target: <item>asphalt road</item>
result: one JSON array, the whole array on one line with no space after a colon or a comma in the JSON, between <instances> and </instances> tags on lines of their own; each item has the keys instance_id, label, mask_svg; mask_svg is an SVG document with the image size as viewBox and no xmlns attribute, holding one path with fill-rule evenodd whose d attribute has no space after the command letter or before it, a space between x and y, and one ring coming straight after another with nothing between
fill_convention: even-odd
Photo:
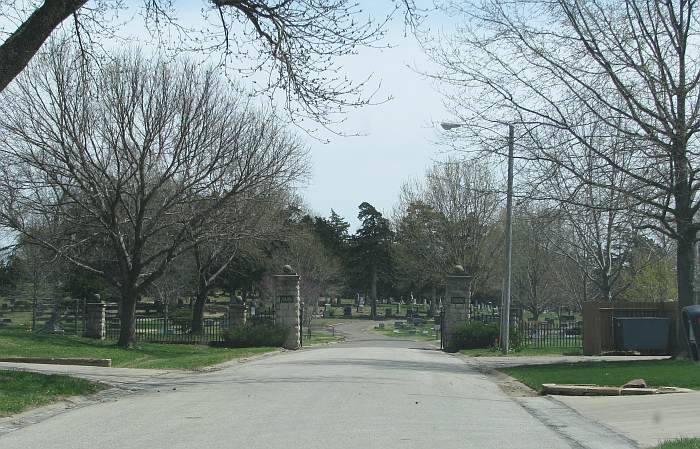
<instances>
[{"instance_id":1,"label":"asphalt road","mask_svg":"<svg viewBox=\"0 0 700 449\"><path fill-rule=\"evenodd\" d=\"M176 376L116 400L80 407L0 436L0 449L84 448L141 449L245 448L250 449L302 448L308 449L543 448L632 447L623 439L575 414L568 417L559 404L554 409L549 402L517 402L504 394L491 380L456 357L441 353L428 344L375 338L359 324L357 329L345 328L350 342L317 349L283 353L214 372L186 377Z\"/></svg>"}]
</instances>

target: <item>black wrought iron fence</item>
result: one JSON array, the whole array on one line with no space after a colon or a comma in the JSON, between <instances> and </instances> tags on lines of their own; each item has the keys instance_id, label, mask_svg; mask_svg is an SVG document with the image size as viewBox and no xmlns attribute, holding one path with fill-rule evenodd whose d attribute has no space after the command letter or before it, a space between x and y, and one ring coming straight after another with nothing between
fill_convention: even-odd
<instances>
[{"instance_id":1,"label":"black wrought iron fence","mask_svg":"<svg viewBox=\"0 0 700 449\"><path fill-rule=\"evenodd\" d=\"M275 311L274 306L268 306L264 308L260 307L252 308L248 308L247 321L253 324L275 324Z\"/></svg>"},{"instance_id":2,"label":"black wrought iron fence","mask_svg":"<svg viewBox=\"0 0 700 449\"><path fill-rule=\"evenodd\" d=\"M573 321L569 322L563 321L558 322L553 320L537 321L526 320L522 308L514 307L510 312L511 331L514 335L513 343L517 343L520 347L533 349L556 348L564 348L579 349L583 347L583 342L582 338L583 326L581 321ZM498 306L471 305L470 310L470 321L480 322L485 324L500 323L500 311Z\"/></svg>"},{"instance_id":3,"label":"black wrought iron fence","mask_svg":"<svg viewBox=\"0 0 700 449\"><path fill-rule=\"evenodd\" d=\"M204 319L201 331L196 333L191 331L191 321L186 319L174 319L162 317L151 317L137 316L135 320L135 333L137 342L170 343L195 344L206 344L213 341L221 341L225 330L229 327L227 317ZM111 317L106 319L106 339L119 339L121 320L117 317Z\"/></svg>"},{"instance_id":4,"label":"black wrought iron fence","mask_svg":"<svg viewBox=\"0 0 700 449\"><path fill-rule=\"evenodd\" d=\"M486 324L493 323L500 323L500 308L496 306L481 306L471 305L469 309L469 316L471 321L478 321ZM517 323L523 320L523 314L521 309L513 307L510 311L510 320L512 326L517 325Z\"/></svg>"},{"instance_id":5,"label":"black wrought iron fence","mask_svg":"<svg viewBox=\"0 0 700 449\"><path fill-rule=\"evenodd\" d=\"M582 325L579 323L565 323L557 324L549 322L525 321L521 321L515 328L521 346L534 349L555 348L570 348L575 349L582 348Z\"/></svg>"},{"instance_id":6,"label":"black wrought iron fence","mask_svg":"<svg viewBox=\"0 0 700 449\"><path fill-rule=\"evenodd\" d=\"M12 327L39 332L50 332L59 334L80 335L84 331L85 309L84 300L65 298L8 301L0 303L0 327Z\"/></svg>"}]
</instances>

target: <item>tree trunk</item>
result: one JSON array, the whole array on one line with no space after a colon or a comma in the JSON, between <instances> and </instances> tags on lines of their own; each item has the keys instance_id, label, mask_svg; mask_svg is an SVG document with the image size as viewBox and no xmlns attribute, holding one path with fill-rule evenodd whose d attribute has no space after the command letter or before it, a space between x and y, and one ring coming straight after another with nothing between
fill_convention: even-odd
<instances>
[{"instance_id":1,"label":"tree trunk","mask_svg":"<svg viewBox=\"0 0 700 449\"><path fill-rule=\"evenodd\" d=\"M599 287L601 299L606 302L612 302L613 298L612 297L612 289L610 283L610 278L608 274L605 270L601 270L599 279L600 279Z\"/></svg>"},{"instance_id":2,"label":"tree trunk","mask_svg":"<svg viewBox=\"0 0 700 449\"><path fill-rule=\"evenodd\" d=\"M678 308L677 321L680 325L681 310L685 307L695 304L694 282L695 278L695 257L694 244L696 233L691 203L693 197L690 173L687 159L688 149L685 140L686 135L683 133L673 141L673 167L675 171L674 194L675 207L674 216L678 236L677 243L677 262L676 266L677 272ZM676 332L676 343L675 354L681 356L686 355L685 334L682 330L683 326L678 325ZM685 124L685 95L678 95L678 119L680 123ZM684 85L684 76L680 85Z\"/></svg>"},{"instance_id":3,"label":"tree trunk","mask_svg":"<svg viewBox=\"0 0 700 449\"><path fill-rule=\"evenodd\" d=\"M15 32L6 39L0 47L0 92L4 89L27 65L56 27L64 20L83 6L87 0L56 0L52 1L46 1L38 8L17 28Z\"/></svg>"},{"instance_id":4,"label":"tree trunk","mask_svg":"<svg viewBox=\"0 0 700 449\"><path fill-rule=\"evenodd\" d=\"M695 269L695 250L693 242L688 235L683 235L677 242L677 276L678 304L676 338L675 356L686 356L686 351L685 334L680 320L682 308L695 304L695 293L694 289Z\"/></svg>"},{"instance_id":5,"label":"tree trunk","mask_svg":"<svg viewBox=\"0 0 700 449\"><path fill-rule=\"evenodd\" d=\"M372 270L371 281L371 290L370 294L371 298L371 319L376 321L377 317L377 281L378 283L377 267L373 266Z\"/></svg>"},{"instance_id":6,"label":"tree trunk","mask_svg":"<svg viewBox=\"0 0 700 449\"><path fill-rule=\"evenodd\" d=\"M695 276L695 259L694 244L689 235L685 235L684 238L679 239L677 243L677 283L679 308L695 304L694 280Z\"/></svg>"},{"instance_id":7,"label":"tree trunk","mask_svg":"<svg viewBox=\"0 0 700 449\"><path fill-rule=\"evenodd\" d=\"M205 280L200 278L195 296L195 302L193 308L191 327L192 334L198 334L202 332L203 326L203 318L206 301L208 297L208 291Z\"/></svg>"},{"instance_id":8,"label":"tree trunk","mask_svg":"<svg viewBox=\"0 0 700 449\"><path fill-rule=\"evenodd\" d=\"M121 305L120 310L120 334L118 342L118 346L125 349L130 349L134 347L136 343L135 328L135 309L138 296L136 292L136 289L130 286L122 289Z\"/></svg>"}]
</instances>

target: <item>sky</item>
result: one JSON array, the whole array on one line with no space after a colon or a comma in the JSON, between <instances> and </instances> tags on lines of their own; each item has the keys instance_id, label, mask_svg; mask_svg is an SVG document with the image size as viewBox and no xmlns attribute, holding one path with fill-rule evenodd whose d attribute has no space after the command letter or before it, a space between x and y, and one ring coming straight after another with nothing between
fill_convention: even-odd
<instances>
[{"instance_id":1,"label":"sky","mask_svg":"<svg viewBox=\"0 0 700 449\"><path fill-rule=\"evenodd\" d=\"M307 183L299 189L306 205L313 212L327 217L333 209L351 223L353 231L358 225L357 215L359 203L368 202L390 217L401 185L411 178L420 177L432 160L440 157L441 150L436 143L438 131L436 124L449 118L442 105L442 99L430 80L418 72L431 70L431 65L413 35L406 36L403 18L400 13L388 26L384 44L390 44L391 48L364 48L356 55L342 58L343 74L358 82L372 74L371 88L381 85L376 98L394 97L389 102L348 111L344 122L335 128L342 134L356 136L348 137L321 132L314 136L298 131L309 147L312 171ZM119 35L129 37L143 47L143 42L135 38L146 33L142 24L137 23L138 11L144 4L143 0L126 0L125 12L113 20ZM184 26L192 25L201 29L201 10L206 1L175 0L173 4ZM358 0L363 12L377 18L383 18L394 3L390 0ZM438 16L429 16L423 24L432 27L440 20ZM8 30L13 30L17 23L0 14L5 20ZM66 22L63 27L72 32L72 23ZM114 48L125 44L121 41L114 41ZM417 0L427 5L432 4L432 0ZM242 84L250 81L244 78Z\"/></svg>"},{"instance_id":2,"label":"sky","mask_svg":"<svg viewBox=\"0 0 700 449\"><path fill-rule=\"evenodd\" d=\"M346 70L355 80L371 73L376 83L381 82L381 89L376 98L392 96L392 100L383 104L365 107L348 113L347 119L340 128L345 134L361 134L357 137L331 136L329 144L307 137L311 153L312 177L302 192L306 202L314 212L327 216L332 208L352 224L354 229L358 224L357 216L359 204L366 200L386 215L390 216L402 184L411 178L420 177L428 166L445 151L436 144L438 132L436 124L449 118L443 106L441 97L430 80L420 73L432 68L413 36L403 37L403 25L397 22L390 29L388 38L393 47L386 49L365 49L347 61Z\"/></svg>"},{"instance_id":3,"label":"sky","mask_svg":"<svg viewBox=\"0 0 700 449\"><path fill-rule=\"evenodd\" d=\"M432 81L422 74L434 69L414 36L406 30L401 12L386 27L387 35L380 44L388 44L391 48L361 48L357 55L343 57L339 62L342 67L342 74L357 82L361 82L371 75L368 92L380 86L374 98L381 99L392 97L392 101L347 111L344 122L333 128L344 136L320 131L311 136L299 129L298 134L309 146L311 171L308 182L299 189L307 207L315 214L328 217L332 208L350 223L353 231L359 226L358 207L362 202L369 202L389 218L397 201L401 185L411 178L420 177L433 160L441 157L445 149L437 147L438 123L449 119L441 98ZM370 15L376 20L382 20L396 3L391 0L357 0L363 16ZM202 2L175 0L175 6L183 11L190 9L185 16L194 21ZM437 29L449 20L437 13L431 13L421 22L422 28ZM420 7L431 7L433 0L415 0ZM243 85L251 80L243 78Z\"/></svg>"}]
</instances>

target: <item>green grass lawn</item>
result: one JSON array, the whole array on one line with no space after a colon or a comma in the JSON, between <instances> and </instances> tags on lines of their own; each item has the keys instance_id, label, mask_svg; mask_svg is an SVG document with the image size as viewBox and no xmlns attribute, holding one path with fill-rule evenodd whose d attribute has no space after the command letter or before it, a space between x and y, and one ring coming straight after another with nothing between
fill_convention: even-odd
<instances>
[{"instance_id":1,"label":"green grass lawn","mask_svg":"<svg viewBox=\"0 0 700 449\"><path fill-rule=\"evenodd\" d=\"M176 369L195 369L257 354L273 351L277 348L264 347L258 348L213 348L202 345L190 345L143 343L133 350L124 350L116 347L115 342L107 340L103 341L71 336L62 336L31 333L20 329L1 329L0 334L0 357L56 357L79 358L111 358L113 367Z\"/></svg>"},{"instance_id":2,"label":"green grass lawn","mask_svg":"<svg viewBox=\"0 0 700 449\"><path fill-rule=\"evenodd\" d=\"M681 439L669 441L655 447L654 449L700 449L700 438L690 438L688 439Z\"/></svg>"},{"instance_id":3,"label":"green grass lawn","mask_svg":"<svg viewBox=\"0 0 700 449\"><path fill-rule=\"evenodd\" d=\"M410 326L401 329L395 329L393 324L385 323L383 328L374 327L374 331L391 337L414 340L427 341L439 340L439 335L434 335L432 331L432 324L427 324L415 326ZM414 334L410 333L415 330ZM422 332L427 331L427 334Z\"/></svg>"},{"instance_id":4,"label":"green grass lawn","mask_svg":"<svg viewBox=\"0 0 700 449\"><path fill-rule=\"evenodd\" d=\"M32 311L12 311L12 312L0 310L0 315L4 318L8 318L12 320L12 325L18 327L23 327L30 328L32 323ZM42 320L40 324L43 325L44 321Z\"/></svg>"},{"instance_id":5,"label":"green grass lawn","mask_svg":"<svg viewBox=\"0 0 700 449\"><path fill-rule=\"evenodd\" d=\"M531 356L548 355L571 356L583 355L582 348L521 348L521 349L510 351L506 356ZM459 353L465 355L473 357L489 357L504 356L498 348L490 347L492 348L468 349L460 350Z\"/></svg>"},{"instance_id":6,"label":"green grass lawn","mask_svg":"<svg viewBox=\"0 0 700 449\"><path fill-rule=\"evenodd\" d=\"M700 366L690 361L684 360L661 360L657 361L601 362L587 362L505 368L500 370L534 389L539 391L543 383L580 384L593 384L613 386L620 386L632 379L644 378L649 386L668 386L700 389Z\"/></svg>"},{"instance_id":7,"label":"green grass lawn","mask_svg":"<svg viewBox=\"0 0 700 449\"><path fill-rule=\"evenodd\" d=\"M95 393L107 387L100 384L93 383L86 380L60 375L47 375L17 371L8 371L0 370L0 417L18 413L30 408L48 404L65 397L90 394Z\"/></svg>"},{"instance_id":8,"label":"green grass lawn","mask_svg":"<svg viewBox=\"0 0 700 449\"><path fill-rule=\"evenodd\" d=\"M304 331L302 336L303 340L303 346L309 346L319 344L323 344L343 340L339 335L335 335L335 336L328 332L312 331L310 337L308 332Z\"/></svg>"}]
</instances>

